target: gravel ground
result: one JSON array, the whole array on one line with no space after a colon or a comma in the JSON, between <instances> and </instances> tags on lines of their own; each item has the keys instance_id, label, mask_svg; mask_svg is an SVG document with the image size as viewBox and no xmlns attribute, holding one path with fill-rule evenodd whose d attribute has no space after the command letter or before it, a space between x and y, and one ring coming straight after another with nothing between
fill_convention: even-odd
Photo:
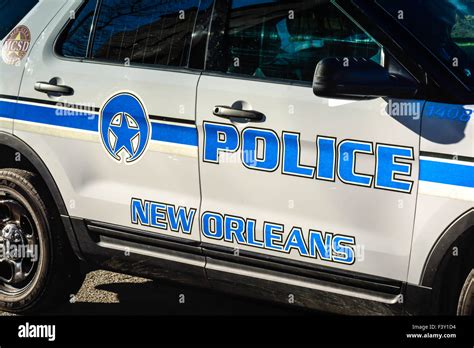
<instances>
[{"instance_id":1,"label":"gravel ground","mask_svg":"<svg viewBox=\"0 0 474 348\"><path fill-rule=\"evenodd\" d=\"M161 282L105 271L96 271L88 274L86 280L77 295L71 298L71 303L65 305L51 313L61 315L191 315L278 315L301 314L302 310L216 292L208 290ZM0 316L9 314L1 311ZM184 304L180 300L184 294Z\"/></svg>"}]
</instances>

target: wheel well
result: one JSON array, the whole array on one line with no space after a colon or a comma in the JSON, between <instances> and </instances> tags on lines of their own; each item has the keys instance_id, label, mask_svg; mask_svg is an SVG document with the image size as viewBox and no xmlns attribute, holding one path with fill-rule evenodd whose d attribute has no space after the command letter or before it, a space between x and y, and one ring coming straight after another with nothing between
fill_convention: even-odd
<instances>
[{"instance_id":1,"label":"wheel well","mask_svg":"<svg viewBox=\"0 0 474 348\"><path fill-rule=\"evenodd\" d=\"M81 252L65 205L61 194L57 185L47 167L38 155L25 143L18 138L10 134L0 132L0 152L2 155L0 158L0 168L13 168L25 170L35 174L39 184L40 195L49 203L51 202L53 215L52 218L61 220L68 237L70 245L77 256L82 259Z\"/></svg>"},{"instance_id":2,"label":"wheel well","mask_svg":"<svg viewBox=\"0 0 474 348\"><path fill-rule=\"evenodd\" d=\"M41 174L29 159L22 153L6 145L0 145L0 152L2 156L0 160L0 169L10 168L19 169L25 170L34 174L35 174L40 186L40 193L43 198L47 200L46 205L49 202L55 202L53 197L46 182ZM54 203L54 213L59 215L58 207Z\"/></svg>"},{"instance_id":3,"label":"wheel well","mask_svg":"<svg viewBox=\"0 0 474 348\"><path fill-rule=\"evenodd\" d=\"M0 160L0 169L8 168L12 168L25 170L30 172L36 174L41 183L44 188L48 187L41 174L27 157L22 153L6 145L0 145L0 152L2 156ZM52 198L53 197L47 197Z\"/></svg>"},{"instance_id":4,"label":"wheel well","mask_svg":"<svg viewBox=\"0 0 474 348\"><path fill-rule=\"evenodd\" d=\"M434 305L438 308L437 313L451 315L456 313L458 299L463 285L469 273L474 267L474 227L471 227L463 233L450 245L442 259L437 271L433 286L433 293Z\"/></svg>"},{"instance_id":5,"label":"wheel well","mask_svg":"<svg viewBox=\"0 0 474 348\"><path fill-rule=\"evenodd\" d=\"M36 174L43 185L43 186L52 199L61 215L67 216L68 213L61 194L50 172L44 163L34 150L21 140L13 135L8 133L0 132L0 152L2 155L0 158L0 168L14 168L26 170Z\"/></svg>"},{"instance_id":6,"label":"wheel well","mask_svg":"<svg viewBox=\"0 0 474 348\"><path fill-rule=\"evenodd\" d=\"M36 169L26 156L25 156L20 152L16 150L11 147L4 145L0 145L0 152L2 156L0 160L0 168L13 168L26 170L34 173L39 174Z\"/></svg>"}]
</instances>

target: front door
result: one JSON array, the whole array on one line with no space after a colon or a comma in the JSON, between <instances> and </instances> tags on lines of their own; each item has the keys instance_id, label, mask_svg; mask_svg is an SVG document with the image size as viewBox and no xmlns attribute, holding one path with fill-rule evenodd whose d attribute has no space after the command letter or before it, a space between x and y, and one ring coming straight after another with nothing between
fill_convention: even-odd
<instances>
[{"instance_id":1,"label":"front door","mask_svg":"<svg viewBox=\"0 0 474 348\"><path fill-rule=\"evenodd\" d=\"M314 96L311 85L316 63L326 57L364 57L381 63L383 59L382 49L329 1L295 1L235 0L213 25L207 61L207 70L198 85L197 120L200 137L200 169L203 200L201 221L202 239L206 249L228 247L228 252L274 260L278 262L297 261L329 270L339 269L399 280L406 280L409 259L417 190L419 135L388 115L387 110L394 102L381 99L353 102L330 100Z\"/></svg>"}]
</instances>

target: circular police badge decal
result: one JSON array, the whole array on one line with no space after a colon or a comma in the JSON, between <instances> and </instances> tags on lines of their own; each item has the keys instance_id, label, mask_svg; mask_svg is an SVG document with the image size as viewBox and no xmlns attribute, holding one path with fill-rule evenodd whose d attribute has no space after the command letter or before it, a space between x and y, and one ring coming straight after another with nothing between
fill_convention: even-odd
<instances>
[{"instance_id":1,"label":"circular police badge decal","mask_svg":"<svg viewBox=\"0 0 474 348\"><path fill-rule=\"evenodd\" d=\"M30 46L31 40L31 34L29 28L25 26L18 26L12 30L8 36L6 37L2 47L2 58L5 63L10 65L14 65L18 63L26 56Z\"/></svg>"},{"instance_id":2,"label":"circular police badge decal","mask_svg":"<svg viewBox=\"0 0 474 348\"><path fill-rule=\"evenodd\" d=\"M102 142L110 156L119 163L124 162L130 165L141 158L147 148L151 133L151 128L148 115L143 104L138 97L126 92L123 92L112 97L106 102L100 111L100 121L99 125Z\"/></svg>"}]
</instances>

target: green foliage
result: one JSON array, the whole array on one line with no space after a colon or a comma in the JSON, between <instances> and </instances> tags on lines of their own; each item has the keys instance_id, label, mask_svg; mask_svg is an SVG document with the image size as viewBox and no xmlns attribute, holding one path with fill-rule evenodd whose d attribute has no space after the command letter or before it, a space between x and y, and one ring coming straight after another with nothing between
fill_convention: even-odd
<instances>
[{"instance_id":1,"label":"green foliage","mask_svg":"<svg viewBox=\"0 0 474 348\"><path fill-rule=\"evenodd\" d=\"M457 22L453 28L451 35L452 38L457 41L457 40L470 39L474 39L474 15L468 15L466 16L462 16L464 17L459 16Z\"/></svg>"}]
</instances>

